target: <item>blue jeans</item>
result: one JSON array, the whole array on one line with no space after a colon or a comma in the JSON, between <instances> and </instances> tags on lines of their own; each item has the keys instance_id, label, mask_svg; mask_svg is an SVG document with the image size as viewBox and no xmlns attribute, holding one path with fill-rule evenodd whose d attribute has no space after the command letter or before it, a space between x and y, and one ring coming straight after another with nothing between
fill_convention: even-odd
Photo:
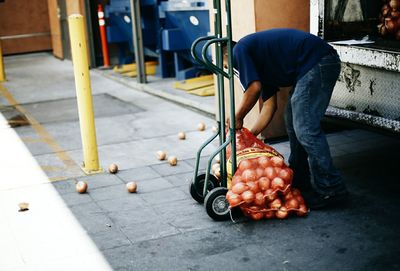
<instances>
[{"instance_id":1,"label":"blue jeans","mask_svg":"<svg viewBox=\"0 0 400 271\"><path fill-rule=\"evenodd\" d=\"M289 159L289 165L294 171L293 186L308 190L312 188L323 194L333 194L346 188L342 181L340 173L333 165L328 143L320 125L320 121L324 115L327 108L336 82L340 72L340 60L336 53L332 53L320 59L322 60L316 65L301 78L297 82L289 97L285 114L285 121L290 143L291 151Z\"/></svg>"}]
</instances>

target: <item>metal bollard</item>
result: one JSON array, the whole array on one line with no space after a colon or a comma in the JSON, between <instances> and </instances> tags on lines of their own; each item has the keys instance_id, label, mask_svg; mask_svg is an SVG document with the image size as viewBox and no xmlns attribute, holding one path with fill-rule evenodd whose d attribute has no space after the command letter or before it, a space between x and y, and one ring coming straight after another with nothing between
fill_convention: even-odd
<instances>
[{"instance_id":1,"label":"metal bollard","mask_svg":"<svg viewBox=\"0 0 400 271\"><path fill-rule=\"evenodd\" d=\"M68 22L70 38L72 57L73 62L76 91L81 133L84 159L83 170L88 174L102 172L99 164L95 126L93 108L88 58L83 16L79 14L73 14L68 17Z\"/></svg>"},{"instance_id":2,"label":"metal bollard","mask_svg":"<svg viewBox=\"0 0 400 271\"><path fill-rule=\"evenodd\" d=\"M1 38L0 41L0 82L2 82L6 81L6 77L4 67L3 56L2 51Z\"/></svg>"}]
</instances>

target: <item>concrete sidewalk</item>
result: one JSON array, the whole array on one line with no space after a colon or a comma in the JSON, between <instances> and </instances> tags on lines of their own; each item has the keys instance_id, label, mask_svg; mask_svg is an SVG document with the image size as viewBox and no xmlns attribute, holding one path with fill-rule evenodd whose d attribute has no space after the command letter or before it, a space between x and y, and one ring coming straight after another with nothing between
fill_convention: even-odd
<instances>
[{"instance_id":1,"label":"concrete sidewalk","mask_svg":"<svg viewBox=\"0 0 400 271\"><path fill-rule=\"evenodd\" d=\"M0 270L259 270L393 270L400 269L397 259L400 237L398 230L400 215L398 211L399 201L398 152L400 148L400 139L357 129L331 133L328 137L335 163L341 170L351 192L352 200L346 207L309 213L309 217L255 222L214 222L206 214L203 206L196 203L188 193L188 181L192 177L195 153L202 142L210 136L214 120L186 108L121 84L104 76L98 72L91 72L100 160L103 168L112 163L118 164L121 170L116 176L106 172L86 177L79 166L83 160L75 97L74 81L71 62L58 60L47 54L34 54L4 58L8 81L0 86L0 124L0 161L2 166L0 180ZM178 166L171 167L155 158L155 152L161 149L179 158ZM87 194L77 194L74 187L77 180L86 180L90 186ZM125 183L130 181L138 182L138 194L126 193ZM288 142L272 145L287 158L289 151ZM18 213L18 202L30 202L30 210ZM6 124L9 119L21 120L18 127L12 129ZM201 133L195 129L200 121L206 122L207 130ZM187 132L187 140L181 142L176 135L180 131ZM205 158L214 149L210 147L204 153Z\"/></svg>"}]
</instances>

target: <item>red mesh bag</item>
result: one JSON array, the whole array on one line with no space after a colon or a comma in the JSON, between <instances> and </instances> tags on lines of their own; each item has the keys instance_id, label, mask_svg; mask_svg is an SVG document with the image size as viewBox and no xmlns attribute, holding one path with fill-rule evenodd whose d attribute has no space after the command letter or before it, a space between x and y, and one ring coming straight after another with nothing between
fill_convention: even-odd
<instances>
[{"instance_id":1,"label":"red mesh bag","mask_svg":"<svg viewBox=\"0 0 400 271\"><path fill-rule=\"evenodd\" d=\"M303 198L299 190L291 188L293 172L285 163L282 155L278 153L275 149L265 144L254 136L248 129L244 128L236 132L236 145L237 169L233 177L230 175L231 171L231 163L230 158L227 162L228 174L228 192L226 196L231 208L240 207L244 214L254 220L277 217L282 219L287 217L290 213L294 213L300 216L306 215L308 211ZM231 149L229 146L226 153L230 157Z\"/></svg>"}]
</instances>

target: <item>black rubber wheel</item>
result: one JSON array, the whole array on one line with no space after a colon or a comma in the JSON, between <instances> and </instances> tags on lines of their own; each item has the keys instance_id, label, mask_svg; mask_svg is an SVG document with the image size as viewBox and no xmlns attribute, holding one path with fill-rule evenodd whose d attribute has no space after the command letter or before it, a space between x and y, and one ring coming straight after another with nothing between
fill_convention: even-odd
<instances>
[{"instance_id":1,"label":"black rubber wheel","mask_svg":"<svg viewBox=\"0 0 400 271\"><path fill-rule=\"evenodd\" d=\"M204 202L203 191L206 173L201 173L203 174L198 175L195 181L190 182L189 185L189 190L191 195L193 199L202 204ZM218 180L214 175L210 175L207 191L209 191L219 186L219 184Z\"/></svg>"},{"instance_id":2,"label":"black rubber wheel","mask_svg":"<svg viewBox=\"0 0 400 271\"><path fill-rule=\"evenodd\" d=\"M228 202L226 199L226 194L228 191L228 189L224 187L217 187L209 192L206 197L204 203L205 201L205 208L208 215L213 219L217 221L225 221L230 219L230 211Z\"/></svg>"}]
</instances>

